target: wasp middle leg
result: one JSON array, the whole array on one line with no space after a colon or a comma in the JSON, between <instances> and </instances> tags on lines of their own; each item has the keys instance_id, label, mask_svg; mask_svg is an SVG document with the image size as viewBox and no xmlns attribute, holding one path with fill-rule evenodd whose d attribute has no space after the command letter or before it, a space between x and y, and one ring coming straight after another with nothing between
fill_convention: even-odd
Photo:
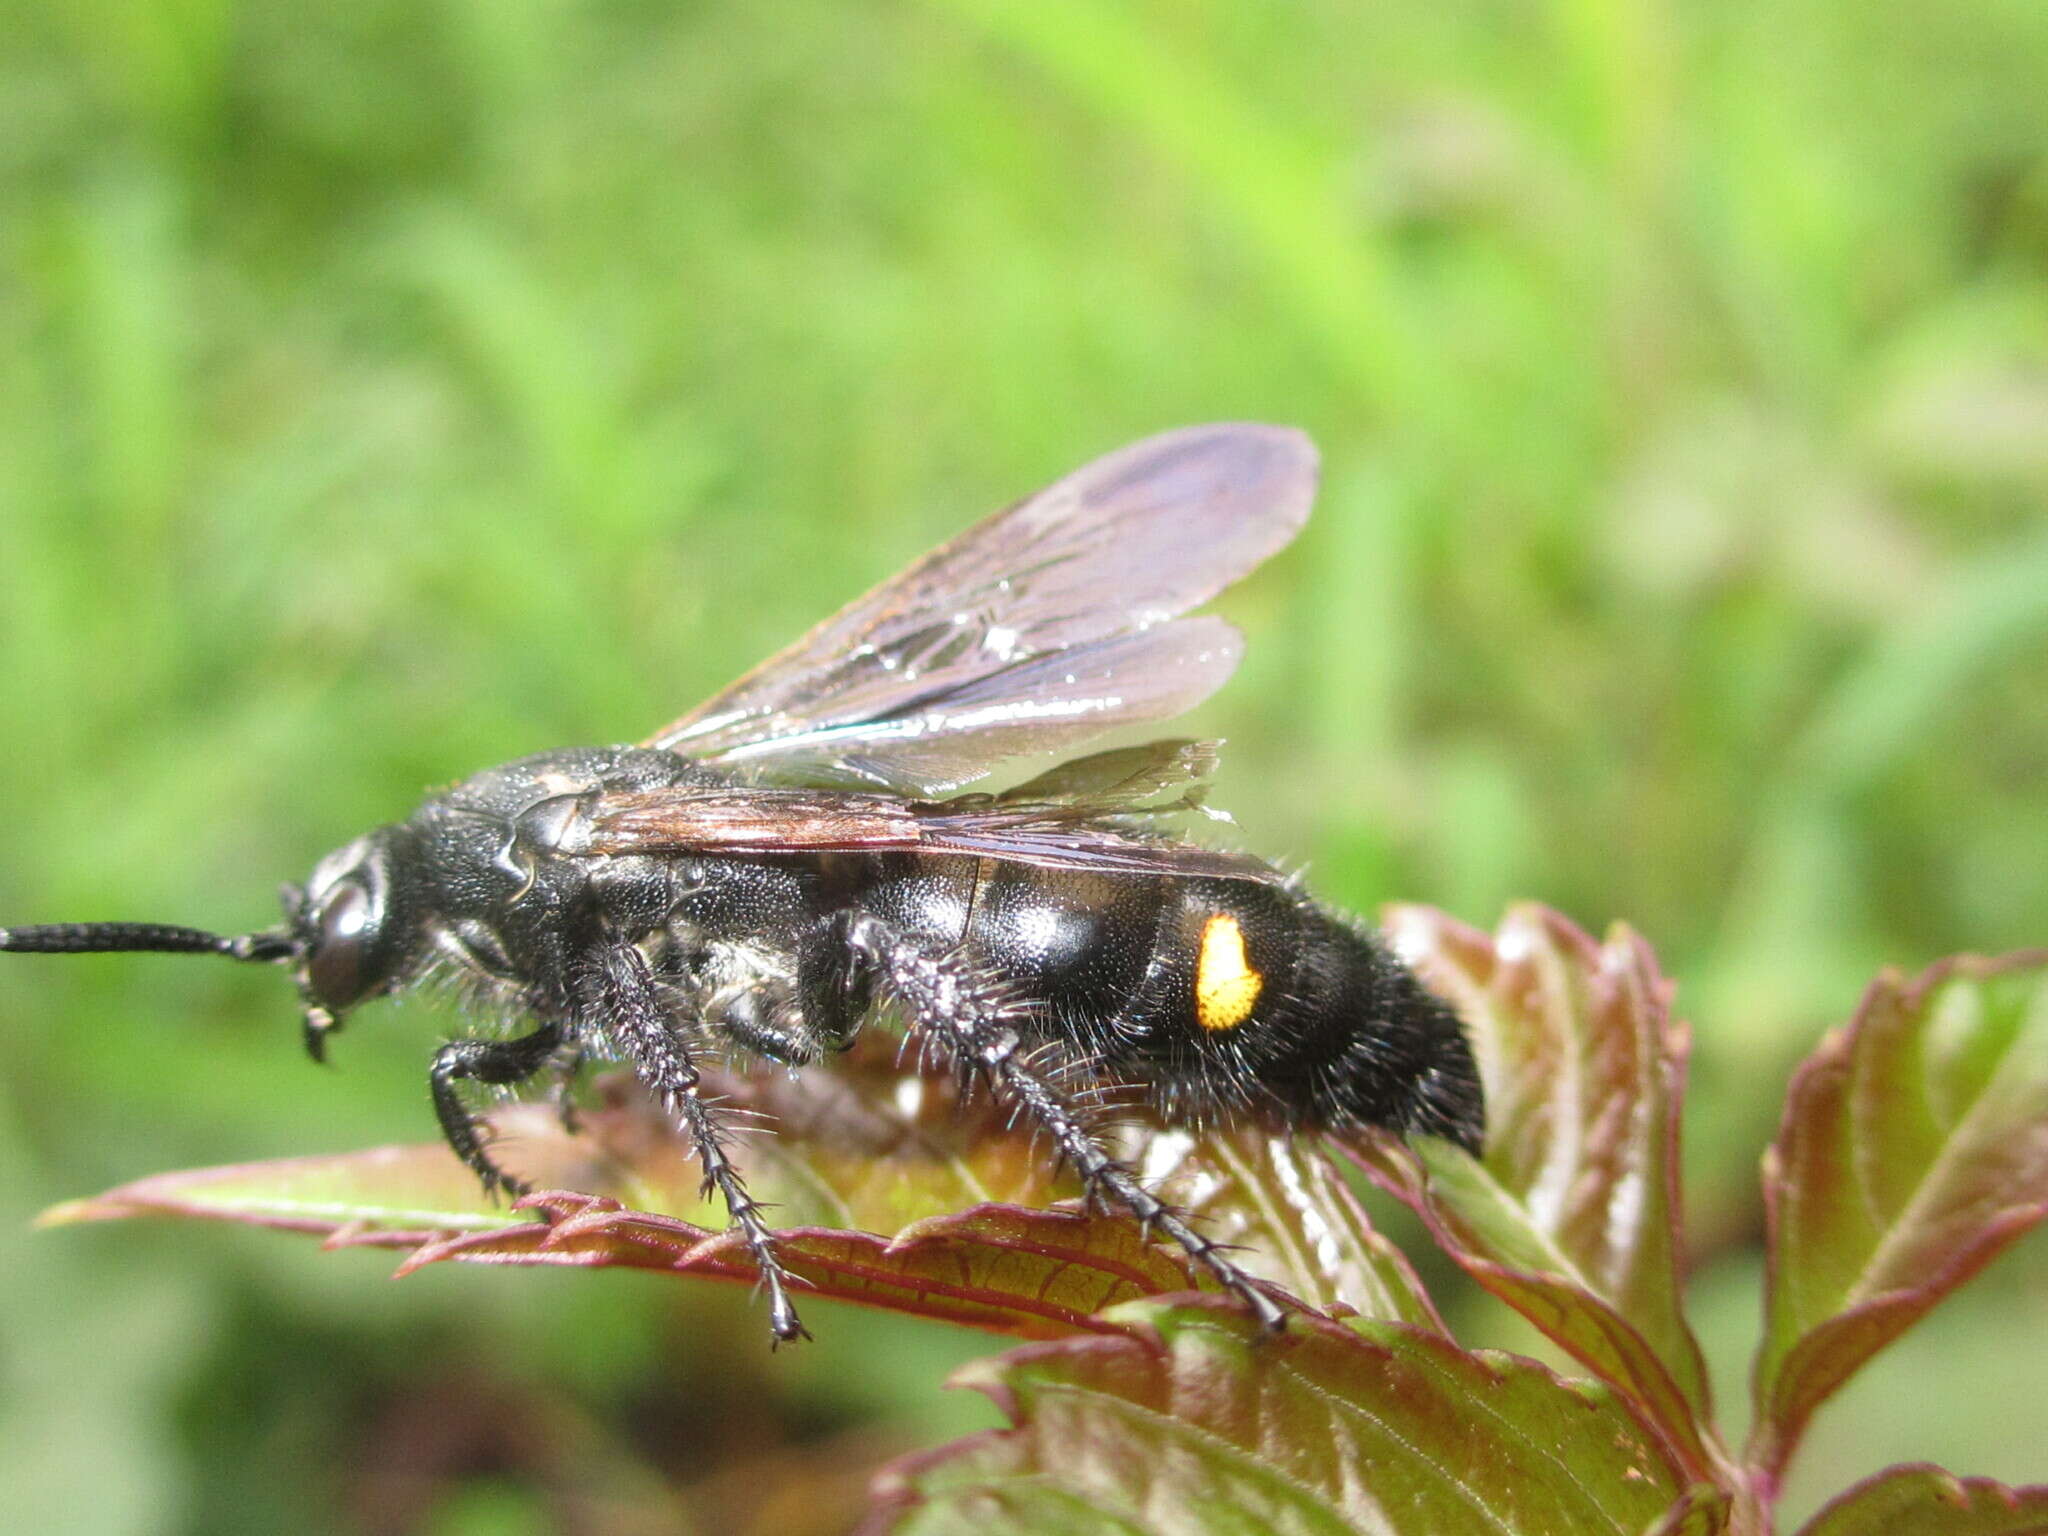
<instances>
[{"instance_id":1,"label":"wasp middle leg","mask_svg":"<svg viewBox=\"0 0 2048 1536\"><path fill-rule=\"evenodd\" d=\"M855 956L871 968L907 1012L912 1026L939 1040L961 1060L982 1071L1051 1135L1063 1156L1074 1166L1091 1201L1106 1193L1138 1219L1144 1229L1164 1232L1244 1303L1267 1331L1283 1329L1286 1311L1178 1211L1161 1200L1095 1139L1082 1113L1051 1076L1035 1067L1025 1046L1018 1001L998 979L982 973L955 951L936 947L871 914L857 914L843 920L845 941Z\"/></svg>"},{"instance_id":2,"label":"wasp middle leg","mask_svg":"<svg viewBox=\"0 0 2048 1536\"><path fill-rule=\"evenodd\" d=\"M640 950L622 943L602 952L591 971L579 1003L590 1015L592 1027L605 1029L629 1057L643 1083L689 1136L704 1175L705 1194L715 1188L724 1200L732 1223L740 1228L769 1297L771 1330L777 1342L809 1337L789 1296L790 1279L777 1256L773 1235L728 1153L729 1130L715 1106L702 1098L700 1074Z\"/></svg>"}]
</instances>

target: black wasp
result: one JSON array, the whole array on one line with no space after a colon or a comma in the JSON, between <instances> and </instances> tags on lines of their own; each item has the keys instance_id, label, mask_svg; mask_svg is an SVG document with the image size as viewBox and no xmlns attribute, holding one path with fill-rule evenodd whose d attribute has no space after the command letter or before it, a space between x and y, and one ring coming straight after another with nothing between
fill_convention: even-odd
<instances>
[{"instance_id":1,"label":"black wasp","mask_svg":"<svg viewBox=\"0 0 2048 1536\"><path fill-rule=\"evenodd\" d=\"M446 1141L492 1191L527 1188L493 1159L461 1088L571 1072L585 1054L628 1062L689 1139L757 1260L778 1340L803 1334L771 1231L728 1156L720 1105L700 1093L699 1058L716 1049L804 1067L845 1048L881 1007L1040 1126L1096 1199L1170 1235L1273 1328L1285 1317L1277 1303L1106 1151L1083 1104L1105 1087L1141 1094L1166 1122L1194 1127L1249 1118L1305 1131L1374 1125L1442 1135L1476 1151L1484 1131L1480 1081L1456 1019L1369 933L1322 908L1267 864L1172 837L1163 818L1198 803L1214 747L1172 740L1075 758L999 795L952 793L1010 757L1064 749L1111 728L1176 716L1219 688L1238 664L1242 637L1218 617L1181 617L1288 543L1308 516L1317 454L1298 431L1227 423L1169 432L1109 454L938 548L643 745L549 751L480 773L322 859L304 888L286 887L282 925L236 938L171 926L119 923L0 928L0 949L27 952L178 951L289 965L304 1003L304 1043L317 1061L348 1010L438 972L454 972L529 1027L524 1034L448 1042L431 1063L431 1094Z\"/></svg>"}]
</instances>

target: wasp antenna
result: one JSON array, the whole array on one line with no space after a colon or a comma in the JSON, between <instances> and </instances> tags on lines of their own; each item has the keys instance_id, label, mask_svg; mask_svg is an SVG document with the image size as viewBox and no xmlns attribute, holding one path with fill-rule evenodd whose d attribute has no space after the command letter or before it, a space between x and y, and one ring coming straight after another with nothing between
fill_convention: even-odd
<instances>
[{"instance_id":1,"label":"wasp antenna","mask_svg":"<svg viewBox=\"0 0 2048 1536\"><path fill-rule=\"evenodd\" d=\"M243 961L270 962L289 957L295 949L291 938L279 929L246 935L226 936L179 926L137 923L89 923L0 928L0 951L57 954L116 952L211 953Z\"/></svg>"}]
</instances>

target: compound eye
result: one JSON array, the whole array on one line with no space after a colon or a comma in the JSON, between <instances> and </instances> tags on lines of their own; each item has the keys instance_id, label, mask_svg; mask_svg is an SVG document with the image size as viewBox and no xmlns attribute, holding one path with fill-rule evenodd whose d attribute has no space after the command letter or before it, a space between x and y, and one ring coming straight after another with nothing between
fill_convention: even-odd
<instances>
[{"instance_id":1,"label":"compound eye","mask_svg":"<svg viewBox=\"0 0 2048 1536\"><path fill-rule=\"evenodd\" d=\"M351 882L337 887L322 909L319 935L308 961L307 979L315 995L328 1007L339 1011L358 999L368 984L365 962L375 915L369 891Z\"/></svg>"}]
</instances>

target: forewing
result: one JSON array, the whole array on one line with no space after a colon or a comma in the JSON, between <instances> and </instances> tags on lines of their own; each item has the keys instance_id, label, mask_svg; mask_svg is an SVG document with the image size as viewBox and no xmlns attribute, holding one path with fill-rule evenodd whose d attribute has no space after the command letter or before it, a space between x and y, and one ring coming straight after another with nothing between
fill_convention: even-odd
<instances>
[{"instance_id":1,"label":"forewing","mask_svg":"<svg viewBox=\"0 0 2048 1536\"><path fill-rule=\"evenodd\" d=\"M740 743L716 755L717 762L734 766L757 765L782 778L812 783L868 785L910 795L935 795L976 779L1005 757L1066 749L1113 727L1178 716L1216 690L1234 671L1242 651L1241 635L1223 619L1202 616L1027 657L906 697L890 715L816 726L790 735Z\"/></svg>"},{"instance_id":2,"label":"forewing","mask_svg":"<svg viewBox=\"0 0 2048 1536\"><path fill-rule=\"evenodd\" d=\"M1161 875L1200 875L1270 882L1281 876L1255 859L1149 834L1147 820L1188 808L1193 794L1162 805L1138 805L1124 799L1014 802L1005 797L969 796L947 801L915 802L884 794L824 789L683 786L603 795L591 806L584 828L564 846L567 852L590 855L859 853L910 852L963 855L1062 868Z\"/></svg>"},{"instance_id":3,"label":"forewing","mask_svg":"<svg viewBox=\"0 0 2048 1536\"><path fill-rule=\"evenodd\" d=\"M564 841L564 852L601 855L708 853L745 854L814 851L876 852L918 849L924 836L912 803L891 796L842 791L768 787L682 787L614 792L596 797L582 830Z\"/></svg>"},{"instance_id":4,"label":"forewing","mask_svg":"<svg viewBox=\"0 0 2048 1536\"><path fill-rule=\"evenodd\" d=\"M1216 620L1174 622L1291 541L1307 516L1316 481L1316 455L1306 436L1292 429L1237 423L1188 428L1141 441L1108 455L952 540L839 613L706 704L649 739L651 745L809 780L872 784L910 793L936 793L974 779L1007 755L1065 747L1116 724L1165 718L1195 704L1230 676L1240 649L1235 633Z\"/></svg>"}]
</instances>

